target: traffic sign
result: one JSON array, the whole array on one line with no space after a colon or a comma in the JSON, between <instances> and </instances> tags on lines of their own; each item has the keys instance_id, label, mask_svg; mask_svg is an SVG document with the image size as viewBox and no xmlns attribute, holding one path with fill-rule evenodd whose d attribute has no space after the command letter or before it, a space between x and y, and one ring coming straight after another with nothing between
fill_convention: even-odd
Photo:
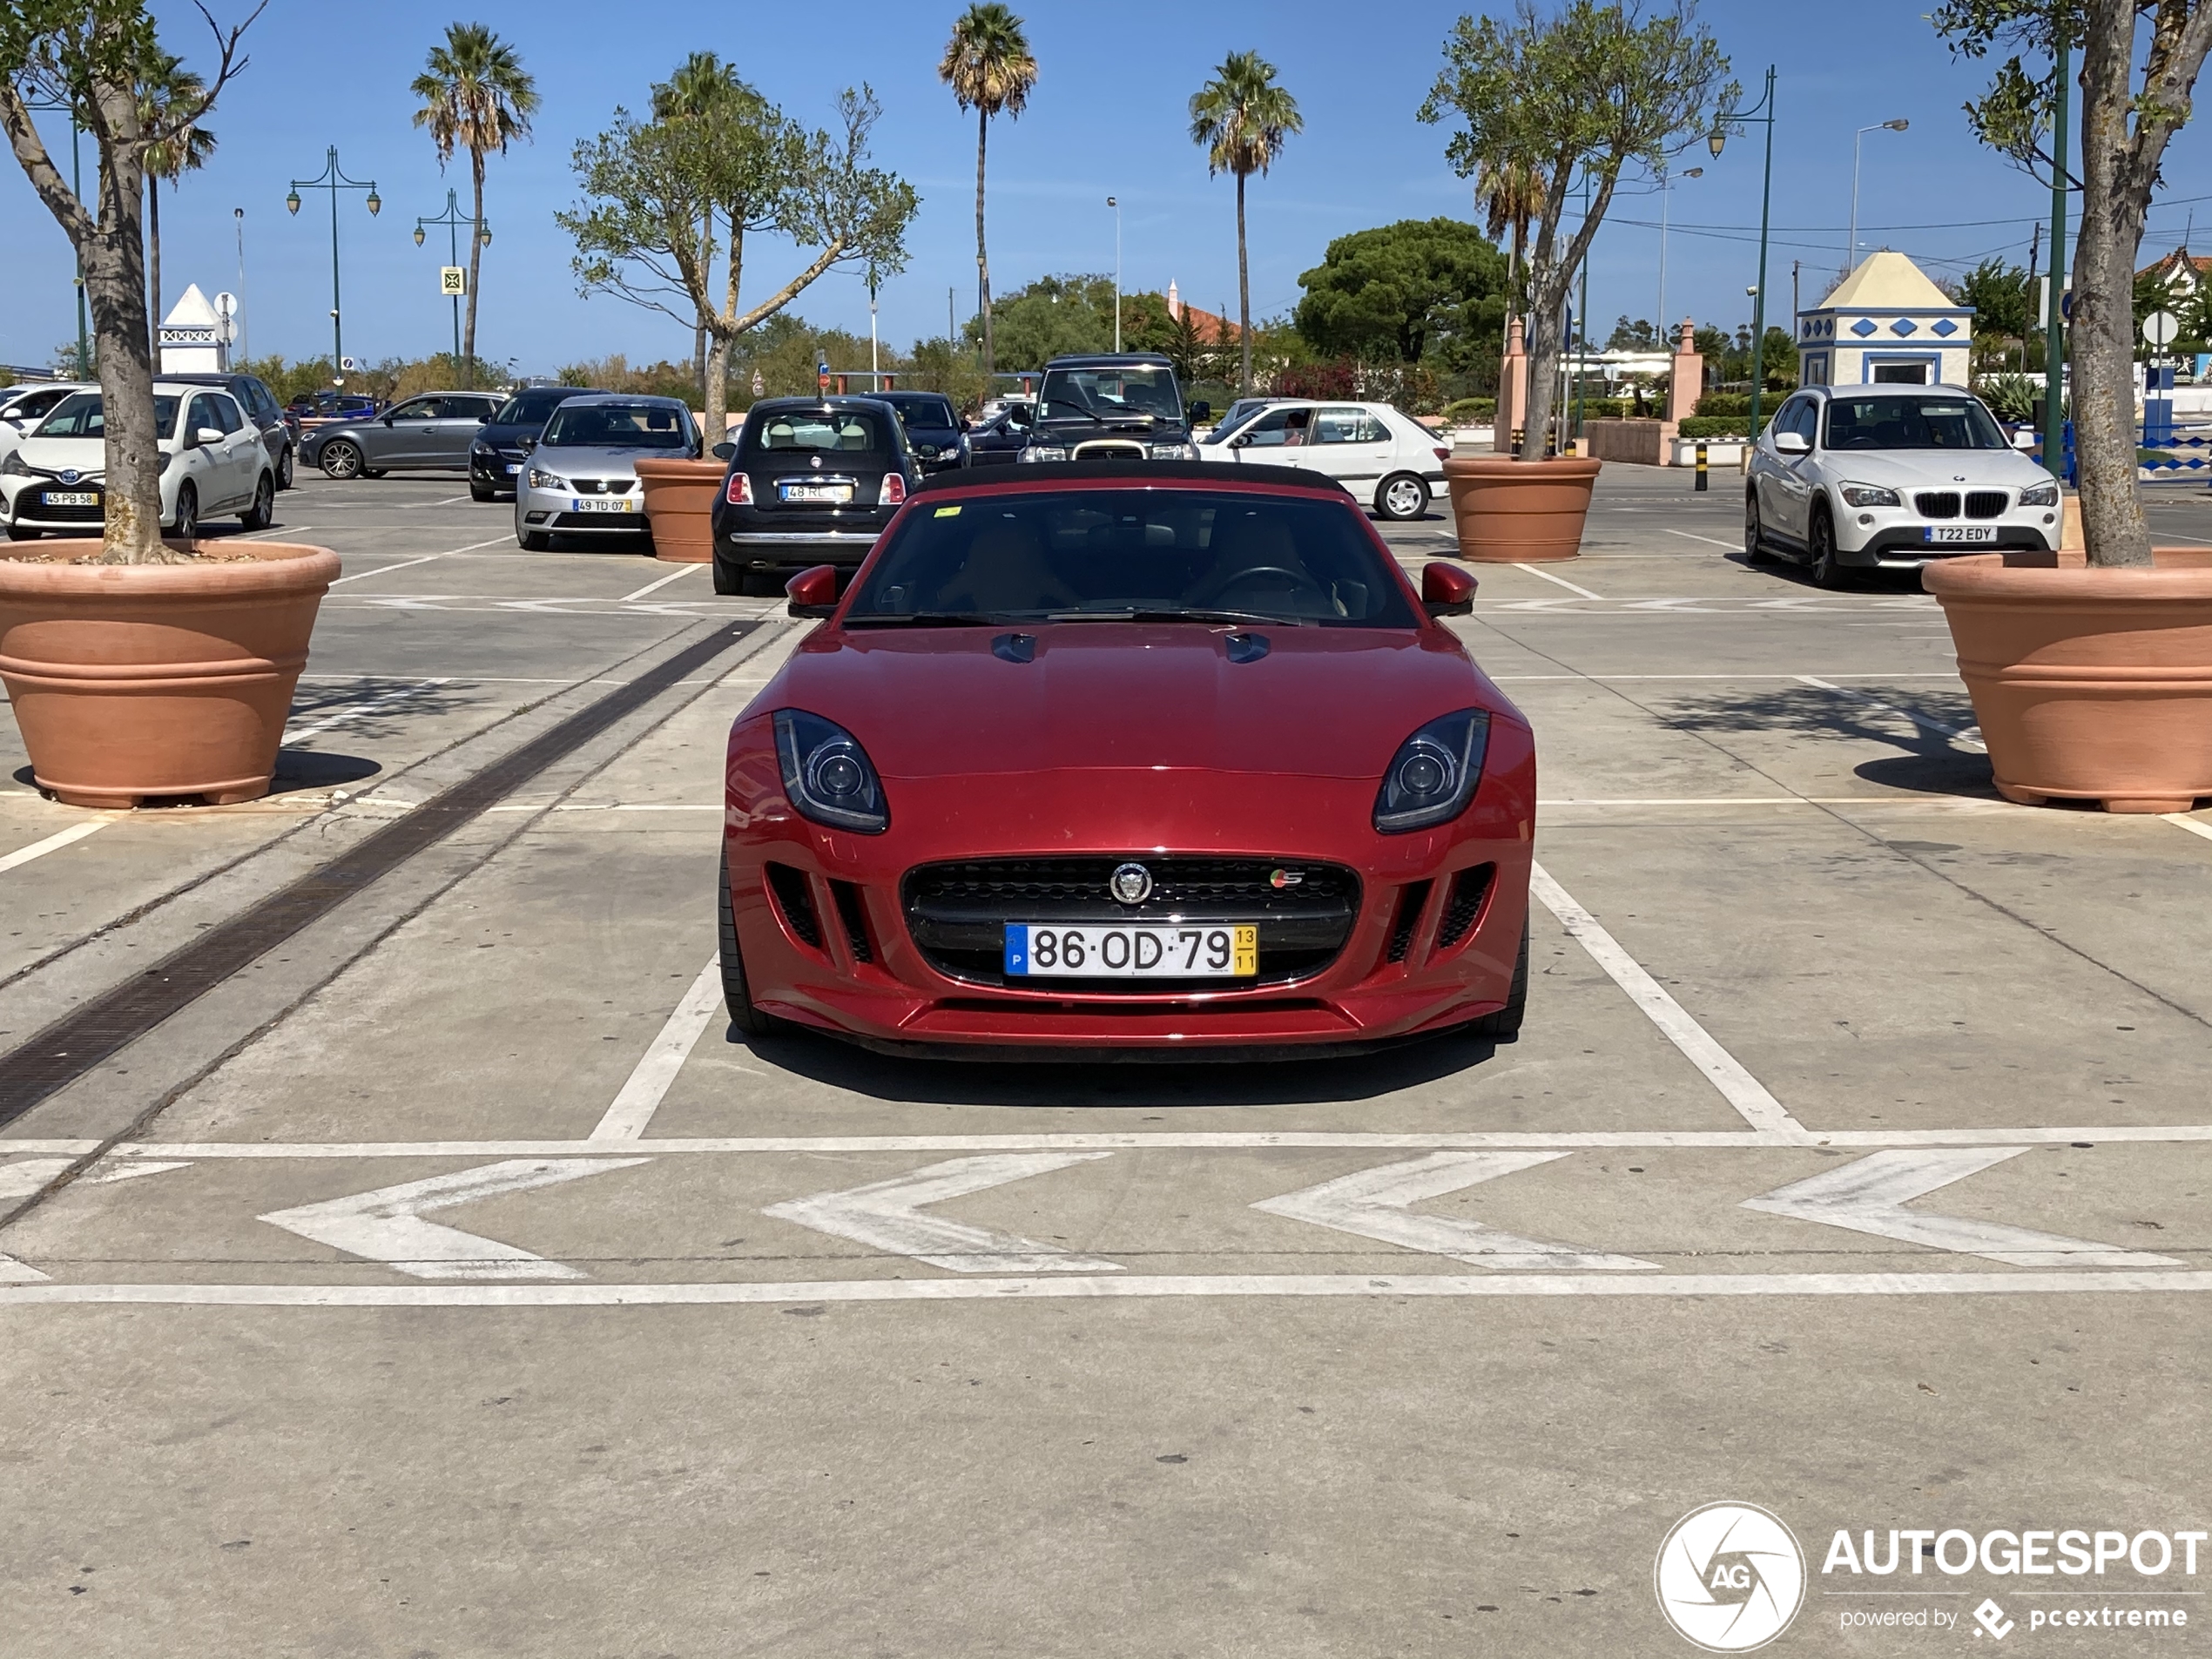
<instances>
[{"instance_id":1,"label":"traffic sign","mask_svg":"<svg viewBox=\"0 0 2212 1659\"><path fill-rule=\"evenodd\" d=\"M442 296L459 297L467 294L467 272L465 267L455 266L440 267L440 290Z\"/></svg>"},{"instance_id":2,"label":"traffic sign","mask_svg":"<svg viewBox=\"0 0 2212 1659\"><path fill-rule=\"evenodd\" d=\"M2146 342L2161 350L2175 339L2178 332L2177 319L2169 312L2161 309L2149 314L2142 320L2141 332Z\"/></svg>"}]
</instances>

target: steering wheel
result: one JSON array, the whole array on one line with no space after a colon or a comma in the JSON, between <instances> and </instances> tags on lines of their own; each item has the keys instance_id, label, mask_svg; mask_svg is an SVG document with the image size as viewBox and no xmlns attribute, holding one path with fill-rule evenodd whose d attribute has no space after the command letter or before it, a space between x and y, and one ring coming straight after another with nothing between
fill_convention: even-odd
<instances>
[{"instance_id":1,"label":"steering wheel","mask_svg":"<svg viewBox=\"0 0 2212 1659\"><path fill-rule=\"evenodd\" d=\"M1325 597L1318 583L1308 574L1278 566L1258 565L1241 570L1211 583L1203 592L1192 595L1192 603L1204 604L1211 603L1241 583L1256 577L1272 577L1280 578L1293 590L1303 589Z\"/></svg>"}]
</instances>

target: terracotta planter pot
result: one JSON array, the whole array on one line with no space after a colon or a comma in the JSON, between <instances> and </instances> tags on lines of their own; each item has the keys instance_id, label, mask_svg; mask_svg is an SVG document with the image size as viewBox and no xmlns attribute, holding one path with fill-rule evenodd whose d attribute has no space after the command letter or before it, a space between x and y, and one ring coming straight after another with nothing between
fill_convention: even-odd
<instances>
[{"instance_id":1,"label":"terracotta planter pot","mask_svg":"<svg viewBox=\"0 0 2212 1659\"><path fill-rule=\"evenodd\" d=\"M1568 458L1525 462L1509 457L1453 456L1442 462L1454 515L1461 558L1471 561L1513 563L1561 560L1576 557L1595 481L1602 463L1597 460Z\"/></svg>"},{"instance_id":2,"label":"terracotta planter pot","mask_svg":"<svg viewBox=\"0 0 2212 1659\"><path fill-rule=\"evenodd\" d=\"M2079 553L1973 556L1925 566L1922 583L1943 604L2000 794L2031 806L2052 799L2097 800L2114 813L2184 813L2199 798L2212 796L2212 550L2158 549L2150 570L2092 569Z\"/></svg>"},{"instance_id":3,"label":"terracotta planter pot","mask_svg":"<svg viewBox=\"0 0 2212 1659\"><path fill-rule=\"evenodd\" d=\"M203 550L251 557L222 563L138 567L32 563L41 556L98 551L97 540L44 541L0 551L0 671L38 785L70 805L129 808L149 798L194 797L226 805L265 795L321 597L341 568L336 554L316 547L266 543L199 543Z\"/></svg>"},{"instance_id":4,"label":"terracotta planter pot","mask_svg":"<svg viewBox=\"0 0 2212 1659\"><path fill-rule=\"evenodd\" d=\"M635 466L641 482L657 558L671 563L707 563L712 556L711 511L725 475L725 462L712 459L639 459Z\"/></svg>"}]
</instances>

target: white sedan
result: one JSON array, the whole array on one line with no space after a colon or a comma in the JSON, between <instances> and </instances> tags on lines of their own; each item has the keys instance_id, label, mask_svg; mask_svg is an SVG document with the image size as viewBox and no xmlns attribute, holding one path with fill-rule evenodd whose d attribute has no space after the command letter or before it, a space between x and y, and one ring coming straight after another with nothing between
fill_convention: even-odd
<instances>
[{"instance_id":1,"label":"white sedan","mask_svg":"<svg viewBox=\"0 0 2212 1659\"><path fill-rule=\"evenodd\" d=\"M1217 435L1204 452L1206 460L1230 459L1312 470L1339 480L1356 496L1370 500L1378 516L1392 520L1418 519L1444 481L1442 464L1451 452L1434 433L1389 404L1277 400L1251 413L1239 426Z\"/></svg>"},{"instance_id":2,"label":"white sedan","mask_svg":"<svg viewBox=\"0 0 2212 1659\"><path fill-rule=\"evenodd\" d=\"M157 382L153 388L160 479L160 509L165 533L180 541L196 538L202 518L236 513L244 529L265 529L273 519L274 466L259 432L228 392L194 385ZM72 393L23 438L0 434L0 506L10 539L32 539L43 534L98 536L105 516L105 423L101 393L90 390Z\"/></svg>"},{"instance_id":3,"label":"white sedan","mask_svg":"<svg viewBox=\"0 0 2212 1659\"><path fill-rule=\"evenodd\" d=\"M1883 383L1802 388L1784 402L1754 448L1746 483L1744 551L1756 562L1782 555L1807 563L1821 586L1837 586L1849 570L1915 570L1932 558L2003 550L2054 550L2061 538L2059 486L2049 472L2014 448L1993 415L1973 393L1958 388Z\"/></svg>"}]
</instances>

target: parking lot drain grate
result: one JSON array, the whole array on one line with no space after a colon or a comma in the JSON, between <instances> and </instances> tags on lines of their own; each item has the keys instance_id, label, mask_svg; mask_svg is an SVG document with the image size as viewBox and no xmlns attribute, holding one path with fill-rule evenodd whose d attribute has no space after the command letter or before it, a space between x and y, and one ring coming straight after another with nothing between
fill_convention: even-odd
<instances>
[{"instance_id":1,"label":"parking lot drain grate","mask_svg":"<svg viewBox=\"0 0 2212 1659\"><path fill-rule=\"evenodd\" d=\"M749 623L717 630L567 718L493 764L454 785L241 914L212 928L132 978L88 1001L0 1057L0 1127L9 1124L414 856L441 841L562 759L729 649L759 624Z\"/></svg>"}]
</instances>

